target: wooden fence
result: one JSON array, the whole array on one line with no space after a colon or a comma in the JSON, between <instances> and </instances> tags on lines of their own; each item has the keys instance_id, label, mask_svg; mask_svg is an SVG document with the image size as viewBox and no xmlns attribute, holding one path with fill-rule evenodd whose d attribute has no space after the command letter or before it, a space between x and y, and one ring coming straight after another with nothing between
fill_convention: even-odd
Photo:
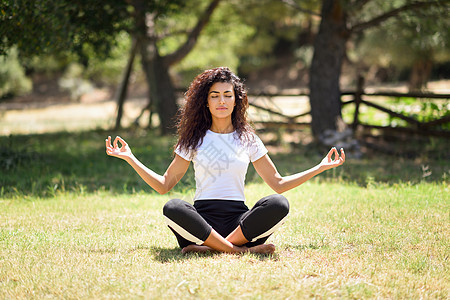
<instances>
[{"instance_id":1,"label":"wooden fence","mask_svg":"<svg viewBox=\"0 0 450 300\"><path fill-rule=\"evenodd\" d=\"M355 110L352 124L347 124L355 130L359 127L370 129L376 129L385 132L396 132L408 134L416 134L441 137L450 138L450 131L439 129L439 126L450 122L450 114L447 114L440 118L425 122L421 122L412 116L396 112L386 107L368 100L367 98L377 98L378 102L388 98L395 98L400 99L404 97L415 98L421 101L426 101L430 102L446 100L450 100L450 94L414 93L381 92L369 93L365 93L363 89L363 80L359 79L357 91L346 91L341 93L341 100L342 106L353 104L355 105ZM297 94L280 94L260 93L248 95L251 100L250 106L258 110L264 111L281 118L281 121L264 121L258 120L253 123L260 124L265 128L280 128L280 127L293 129L310 125L308 122L299 122L298 118L310 115L310 111L306 111L295 115L287 115L281 112L255 103L258 98L264 97L273 102L273 97L292 97L309 96L305 93ZM398 118L407 122L409 126L405 127L382 126L360 122L361 108L364 105L370 107L388 114L393 117ZM342 101L343 96L350 96L351 100Z\"/></svg>"}]
</instances>

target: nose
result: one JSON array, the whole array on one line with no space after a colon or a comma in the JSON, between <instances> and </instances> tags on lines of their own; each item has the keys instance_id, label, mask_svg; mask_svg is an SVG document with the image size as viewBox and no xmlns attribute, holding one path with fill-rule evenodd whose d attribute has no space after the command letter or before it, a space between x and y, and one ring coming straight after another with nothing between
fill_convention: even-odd
<instances>
[{"instance_id":1,"label":"nose","mask_svg":"<svg viewBox=\"0 0 450 300\"><path fill-rule=\"evenodd\" d=\"M222 94L219 98L219 103L225 103L225 100L223 95Z\"/></svg>"}]
</instances>

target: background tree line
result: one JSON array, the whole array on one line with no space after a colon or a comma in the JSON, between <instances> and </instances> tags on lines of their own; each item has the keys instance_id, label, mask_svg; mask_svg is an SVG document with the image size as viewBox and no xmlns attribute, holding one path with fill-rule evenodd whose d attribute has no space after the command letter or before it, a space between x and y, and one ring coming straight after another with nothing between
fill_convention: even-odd
<instances>
[{"instance_id":1,"label":"background tree line","mask_svg":"<svg viewBox=\"0 0 450 300\"><path fill-rule=\"evenodd\" d=\"M341 117L340 97L342 69L344 63L365 76L387 69L383 79L394 81L409 76L410 89L419 89L430 79L434 65L439 66L443 75L448 76L450 56L448 43L450 23L448 16L450 5L449 0L396 0L392 1L370 0L226 0L153 0L111 0L96 2L85 0L8 0L2 0L0 7L0 53L3 57L0 67L0 95L13 94L30 88L30 82L18 79L35 72L52 71L62 72L75 62L82 66L82 75L94 81L120 87L123 101L126 95L128 79L135 55L139 65L149 91L148 108L157 113L161 121L161 132L165 134L174 131L173 123L177 108L176 87L185 87L196 74L209 67L227 65L245 78L252 78L266 70L280 69L286 71L285 77L274 81L275 85L290 78L297 87L309 86L312 112L312 132L317 139L326 130L337 130ZM301 72L307 76L297 76Z\"/></svg>"}]
</instances>

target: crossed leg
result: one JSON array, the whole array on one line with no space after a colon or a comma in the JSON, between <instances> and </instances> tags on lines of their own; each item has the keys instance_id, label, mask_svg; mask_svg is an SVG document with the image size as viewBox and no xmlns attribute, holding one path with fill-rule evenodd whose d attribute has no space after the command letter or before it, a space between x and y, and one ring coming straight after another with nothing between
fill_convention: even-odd
<instances>
[{"instance_id":1,"label":"crossed leg","mask_svg":"<svg viewBox=\"0 0 450 300\"><path fill-rule=\"evenodd\" d=\"M269 254L274 253L275 249L275 245L271 244L263 244L250 247L241 246L249 242L243 235L240 225L225 239L213 229L208 237L202 245L197 245L193 244L187 246L182 249L182 253L184 254L192 252L202 253L212 251L216 251L230 253L243 253L247 252L252 253Z\"/></svg>"},{"instance_id":2,"label":"crossed leg","mask_svg":"<svg viewBox=\"0 0 450 300\"><path fill-rule=\"evenodd\" d=\"M241 215L237 227L229 234L225 238L210 226L205 220L197 211L195 207L188 203L179 199L173 199L166 203L163 211L170 229L174 232L182 249L182 253L197 252L216 251L230 253L242 253L246 252L257 253L272 253L276 250L274 244L264 244L268 237L275 231L289 211L289 205L287 199L280 195L271 195L262 199L256 203L254 207ZM243 230L246 232L245 236Z\"/></svg>"}]
</instances>

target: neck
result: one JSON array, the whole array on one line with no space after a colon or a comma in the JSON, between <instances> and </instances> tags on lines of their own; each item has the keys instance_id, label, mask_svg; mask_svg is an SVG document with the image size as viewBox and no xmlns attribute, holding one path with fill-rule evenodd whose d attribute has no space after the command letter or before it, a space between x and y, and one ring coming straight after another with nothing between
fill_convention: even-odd
<instances>
[{"instance_id":1,"label":"neck","mask_svg":"<svg viewBox=\"0 0 450 300\"><path fill-rule=\"evenodd\" d=\"M234 130L231 120L226 120L215 121L213 120L210 130L216 133L232 133Z\"/></svg>"}]
</instances>

